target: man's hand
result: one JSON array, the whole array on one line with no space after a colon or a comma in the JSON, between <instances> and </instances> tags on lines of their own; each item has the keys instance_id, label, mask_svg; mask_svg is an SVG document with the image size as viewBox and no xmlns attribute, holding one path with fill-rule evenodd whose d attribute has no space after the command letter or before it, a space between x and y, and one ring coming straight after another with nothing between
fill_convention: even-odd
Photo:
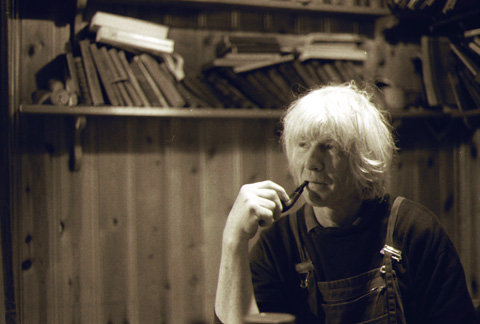
<instances>
[{"instance_id":1,"label":"man's hand","mask_svg":"<svg viewBox=\"0 0 480 324\"><path fill-rule=\"evenodd\" d=\"M280 217L282 208L281 200L286 201L290 198L284 188L277 184L271 181L265 181L242 186L231 210L229 214L224 232L224 239L237 241L250 240L256 233L259 226L267 226L271 224Z\"/></svg>"}]
</instances>

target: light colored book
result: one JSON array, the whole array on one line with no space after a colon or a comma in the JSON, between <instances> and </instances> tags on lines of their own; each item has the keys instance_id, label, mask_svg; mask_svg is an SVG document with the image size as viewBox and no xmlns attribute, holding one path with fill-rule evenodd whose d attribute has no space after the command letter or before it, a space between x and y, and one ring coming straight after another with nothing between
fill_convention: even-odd
<instances>
[{"instance_id":1,"label":"light colored book","mask_svg":"<svg viewBox=\"0 0 480 324\"><path fill-rule=\"evenodd\" d=\"M140 19L99 11L94 14L91 20L89 27L91 31L96 32L102 27L107 27L113 29L130 31L134 30L138 33L143 35L163 39L167 39L169 28L168 26L151 22Z\"/></svg>"},{"instance_id":2,"label":"light colored book","mask_svg":"<svg viewBox=\"0 0 480 324\"><path fill-rule=\"evenodd\" d=\"M98 29L96 36L96 42L108 44L117 47L135 52L135 49L141 51L149 52L155 55L159 55L167 53L172 54L174 51L174 41L170 39L165 39L148 36L129 31L104 27Z\"/></svg>"},{"instance_id":3,"label":"light colored book","mask_svg":"<svg viewBox=\"0 0 480 324\"><path fill-rule=\"evenodd\" d=\"M356 44L354 43L324 43L322 44L314 44L306 46L300 50L299 60L304 61L310 59L321 59L342 60L346 60L365 61L367 58L367 52Z\"/></svg>"}]
</instances>

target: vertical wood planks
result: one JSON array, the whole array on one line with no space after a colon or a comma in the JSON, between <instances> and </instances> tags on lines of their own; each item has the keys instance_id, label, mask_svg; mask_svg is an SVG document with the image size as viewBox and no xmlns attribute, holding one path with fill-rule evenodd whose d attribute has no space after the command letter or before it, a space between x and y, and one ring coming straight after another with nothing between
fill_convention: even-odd
<instances>
[{"instance_id":1,"label":"vertical wood planks","mask_svg":"<svg viewBox=\"0 0 480 324\"><path fill-rule=\"evenodd\" d=\"M199 143L198 123L192 120L186 120L172 119L166 134L167 184L167 203L166 208L168 215L166 225L168 229L168 256L167 261L169 284L167 318L166 323L188 323L201 321L203 315L204 271L203 267L202 250L203 239L200 198L199 193L201 189L200 157L198 153Z\"/></svg>"},{"instance_id":2,"label":"vertical wood planks","mask_svg":"<svg viewBox=\"0 0 480 324\"><path fill-rule=\"evenodd\" d=\"M204 243L204 265L205 269L204 306L205 322L209 323L213 321L214 304L223 231L224 225L241 183L240 177L242 165L242 158L239 146L241 135L240 121L231 121L205 120L200 122L202 141L201 155L203 169L201 193Z\"/></svg>"},{"instance_id":3,"label":"vertical wood planks","mask_svg":"<svg viewBox=\"0 0 480 324\"><path fill-rule=\"evenodd\" d=\"M132 323L134 319L139 323L149 324L166 322L168 282L167 271L167 258L169 249L167 239L168 230L167 225L168 217L166 209L168 188L166 176L168 172L165 155L165 135L168 124L165 120L157 119L139 119L129 125L128 151L130 160L130 171L132 179L132 193L134 203L133 218L129 221L135 225L130 235L131 240L136 240L134 258L131 258L129 267L137 274L129 281L130 289L136 293L130 293L131 298L138 298L130 301L133 316L129 319Z\"/></svg>"}]
</instances>

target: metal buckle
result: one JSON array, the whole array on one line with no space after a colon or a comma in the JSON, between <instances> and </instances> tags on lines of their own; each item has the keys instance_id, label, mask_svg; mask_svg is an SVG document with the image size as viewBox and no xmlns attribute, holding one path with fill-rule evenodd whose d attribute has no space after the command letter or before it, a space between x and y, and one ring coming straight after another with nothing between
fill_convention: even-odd
<instances>
[{"instance_id":1,"label":"metal buckle","mask_svg":"<svg viewBox=\"0 0 480 324\"><path fill-rule=\"evenodd\" d=\"M401 262L402 258L402 251L394 248L393 247L386 244L385 245L380 252L380 253L384 255L386 251L392 254L392 258L398 262Z\"/></svg>"}]
</instances>

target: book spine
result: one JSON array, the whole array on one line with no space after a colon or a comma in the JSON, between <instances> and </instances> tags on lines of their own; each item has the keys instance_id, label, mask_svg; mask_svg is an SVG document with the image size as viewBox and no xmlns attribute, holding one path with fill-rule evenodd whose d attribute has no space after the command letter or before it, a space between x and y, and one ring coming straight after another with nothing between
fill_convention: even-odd
<instances>
[{"instance_id":1,"label":"book spine","mask_svg":"<svg viewBox=\"0 0 480 324\"><path fill-rule=\"evenodd\" d=\"M87 39L79 41L79 45L84 65L85 73L86 77L92 100L93 105L100 105L104 104L104 100L99 80L97 75L97 71L94 64L90 49L90 41Z\"/></svg>"},{"instance_id":2,"label":"book spine","mask_svg":"<svg viewBox=\"0 0 480 324\"><path fill-rule=\"evenodd\" d=\"M152 105L151 104L145 93L140 85L138 80L129 63L127 59L124 51L119 51L118 56L128 76L130 83L134 89L138 96L141 102L141 106L149 107Z\"/></svg>"},{"instance_id":3,"label":"book spine","mask_svg":"<svg viewBox=\"0 0 480 324\"><path fill-rule=\"evenodd\" d=\"M165 25L155 23L144 20L126 16L123 16L99 11L94 14L92 18L89 26L90 30L95 32L103 26L113 29L128 30L140 30L142 34L163 39L167 38L169 27Z\"/></svg>"},{"instance_id":4,"label":"book spine","mask_svg":"<svg viewBox=\"0 0 480 324\"><path fill-rule=\"evenodd\" d=\"M83 64L82 59L81 57L75 57L74 59L74 63L77 73L78 80L80 92L79 97L79 103L87 105L92 105L92 100L88 86L87 80Z\"/></svg>"},{"instance_id":5,"label":"book spine","mask_svg":"<svg viewBox=\"0 0 480 324\"><path fill-rule=\"evenodd\" d=\"M66 90L75 94L77 97L80 96L80 87L78 81L78 76L76 70L73 53L72 53L70 49L68 48L65 55L66 60L67 64L66 83L65 81Z\"/></svg>"},{"instance_id":6,"label":"book spine","mask_svg":"<svg viewBox=\"0 0 480 324\"><path fill-rule=\"evenodd\" d=\"M122 48L133 48L153 53L159 55L166 53L173 53L174 49L174 41L169 39L160 39L139 34L123 30L113 30L102 26L97 32L96 37L96 42L103 43Z\"/></svg>"},{"instance_id":7,"label":"book spine","mask_svg":"<svg viewBox=\"0 0 480 324\"><path fill-rule=\"evenodd\" d=\"M108 66L102 53L98 48L95 43L90 43L90 50L92 54L92 57L101 79L103 87L111 104L115 106L119 106L120 104L115 88L112 86L112 82L111 71L108 70Z\"/></svg>"},{"instance_id":8,"label":"book spine","mask_svg":"<svg viewBox=\"0 0 480 324\"><path fill-rule=\"evenodd\" d=\"M137 68L143 75L144 79L148 84L148 88L154 96L156 99L155 101L157 106L164 107L168 107L169 105L167 101L150 74L145 66L139 56L135 56L132 63L135 63ZM137 77L138 79L138 74Z\"/></svg>"}]
</instances>

